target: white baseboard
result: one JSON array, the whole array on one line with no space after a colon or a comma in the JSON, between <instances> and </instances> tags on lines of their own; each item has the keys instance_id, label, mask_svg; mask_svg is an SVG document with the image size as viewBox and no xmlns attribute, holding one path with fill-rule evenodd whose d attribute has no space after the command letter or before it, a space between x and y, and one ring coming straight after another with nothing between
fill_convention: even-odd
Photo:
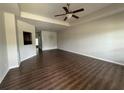
<instances>
[{"instance_id":1,"label":"white baseboard","mask_svg":"<svg viewBox=\"0 0 124 93\"><path fill-rule=\"evenodd\" d=\"M9 68L4 74L4 75L0 80L0 85L9 71Z\"/></svg>"},{"instance_id":2,"label":"white baseboard","mask_svg":"<svg viewBox=\"0 0 124 93\"><path fill-rule=\"evenodd\" d=\"M16 65L18 66L13 66L9 67L7 71L6 71L4 75L0 80L0 85L1 83L9 71L10 70L14 68L17 68L21 65ZM29 58L36 56L36 54L31 56L27 58L26 57L23 61L22 59L21 62L28 59Z\"/></svg>"},{"instance_id":3,"label":"white baseboard","mask_svg":"<svg viewBox=\"0 0 124 93\"><path fill-rule=\"evenodd\" d=\"M21 59L21 62L33 57L37 55L38 54L34 54L34 55L27 57L23 59Z\"/></svg>"},{"instance_id":4,"label":"white baseboard","mask_svg":"<svg viewBox=\"0 0 124 93\"><path fill-rule=\"evenodd\" d=\"M59 48L45 48L47 49L43 49L43 51L52 50L57 49Z\"/></svg>"},{"instance_id":5,"label":"white baseboard","mask_svg":"<svg viewBox=\"0 0 124 93\"><path fill-rule=\"evenodd\" d=\"M89 57L103 61L116 64L119 65L123 65L124 67L124 64L114 61L106 59L100 58L95 56L84 54L83 54L76 52L68 50L60 49L61 50L73 53L78 54L84 56Z\"/></svg>"},{"instance_id":6,"label":"white baseboard","mask_svg":"<svg viewBox=\"0 0 124 93\"><path fill-rule=\"evenodd\" d=\"M72 51L61 49L59 50L61 50L73 53L81 55L88 57L89 57L100 60L107 62L114 63L114 64L123 65L124 67L124 64L120 63L110 60L97 57L91 55L83 54ZM10 69L20 67L18 66L13 66L15 67L11 67L5 72L4 76L0 79L0 85L1 83L9 71ZM37 56L35 55L32 56L28 58L30 58L34 56ZM28 59L27 57L25 60ZM54 49L49 49L52 50ZM57 49L56 47L55 49ZM44 51L45 51L45 50L44 49ZM24 61L24 60L23 59L23 61Z\"/></svg>"},{"instance_id":7,"label":"white baseboard","mask_svg":"<svg viewBox=\"0 0 124 93\"><path fill-rule=\"evenodd\" d=\"M9 69L18 68L20 66L18 65L16 66L9 67Z\"/></svg>"}]
</instances>

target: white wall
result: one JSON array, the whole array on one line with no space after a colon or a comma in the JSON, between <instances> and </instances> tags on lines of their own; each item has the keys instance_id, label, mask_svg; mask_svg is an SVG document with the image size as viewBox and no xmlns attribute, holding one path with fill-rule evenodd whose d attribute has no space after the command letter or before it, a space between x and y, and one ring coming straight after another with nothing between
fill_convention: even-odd
<instances>
[{"instance_id":1,"label":"white wall","mask_svg":"<svg viewBox=\"0 0 124 93\"><path fill-rule=\"evenodd\" d=\"M7 52L6 38L4 26L4 16L2 12L0 12L0 84L1 82L5 76L8 71L8 65Z\"/></svg>"},{"instance_id":2,"label":"white wall","mask_svg":"<svg viewBox=\"0 0 124 93\"><path fill-rule=\"evenodd\" d=\"M42 32L42 50L48 50L53 49L57 49L57 32L43 31Z\"/></svg>"},{"instance_id":3,"label":"white wall","mask_svg":"<svg viewBox=\"0 0 124 93\"><path fill-rule=\"evenodd\" d=\"M124 64L124 56L123 58L124 52L124 13L120 13L115 15L114 15L100 19L90 22L83 24L77 25L73 27L71 27L65 31L62 31L58 32L58 48L64 50L77 53L79 54L86 55L97 58L121 64Z\"/></svg>"},{"instance_id":4,"label":"white wall","mask_svg":"<svg viewBox=\"0 0 124 93\"><path fill-rule=\"evenodd\" d=\"M15 16L14 14L10 13L4 13L4 21L5 25L4 23L5 27L6 36L7 50L8 58L9 68L13 68L18 67L18 59L17 44L16 31Z\"/></svg>"},{"instance_id":5,"label":"white wall","mask_svg":"<svg viewBox=\"0 0 124 93\"><path fill-rule=\"evenodd\" d=\"M18 35L18 37L19 42L18 40L19 44L20 60L22 61L25 60L31 57L36 55L36 51L35 40L35 26L19 20L17 20ZM23 38L23 31L30 32L32 33L32 44L30 45L24 45Z\"/></svg>"}]
</instances>

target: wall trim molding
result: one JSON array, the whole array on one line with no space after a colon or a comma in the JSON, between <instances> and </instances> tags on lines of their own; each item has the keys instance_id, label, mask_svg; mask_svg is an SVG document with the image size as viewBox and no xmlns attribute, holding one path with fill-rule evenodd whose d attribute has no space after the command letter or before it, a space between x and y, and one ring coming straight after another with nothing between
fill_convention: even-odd
<instances>
[{"instance_id":1,"label":"wall trim molding","mask_svg":"<svg viewBox=\"0 0 124 93\"><path fill-rule=\"evenodd\" d=\"M55 48L47 48L41 50L43 51L51 50L58 49L57 47Z\"/></svg>"},{"instance_id":2,"label":"wall trim molding","mask_svg":"<svg viewBox=\"0 0 124 93\"><path fill-rule=\"evenodd\" d=\"M9 70L14 68L18 68L19 66L18 64L17 66L13 66L9 67Z\"/></svg>"},{"instance_id":3,"label":"wall trim molding","mask_svg":"<svg viewBox=\"0 0 124 93\"><path fill-rule=\"evenodd\" d=\"M0 83L1 84L4 79L9 71L11 69L9 69L3 74L5 75L1 78Z\"/></svg>"},{"instance_id":4,"label":"wall trim molding","mask_svg":"<svg viewBox=\"0 0 124 93\"><path fill-rule=\"evenodd\" d=\"M75 22L71 23L71 26L75 26L81 24L82 24L96 20L102 18L116 14L117 14L124 11L124 9L123 4L117 3L119 4L111 4L106 7L103 8L95 12L91 13L91 15L87 15L83 17L77 22Z\"/></svg>"},{"instance_id":5,"label":"wall trim molding","mask_svg":"<svg viewBox=\"0 0 124 93\"><path fill-rule=\"evenodd\" d=\"M19 66L20 65L16 66L8 67L7 71L4 73L4 75L0 81L0 85L8 73L11 69L18 68Z\"/></svg>"},{"instance_id":6,"label":"wall trim molding","mask_svg":"<svg viewBox=\"0 0 124 93\"><path fill-rule=\"evenodd\" d=\"M21 60L20 63L23 61L24 61L37 55L38 54L35 54L31 56Z\"/></svg>"},{"instance_id":7,"label":"wall trim molding","mask_svg":"<svg viewBox=\"0 0 124 93\"><path fill-rule=\"evenodd\" d=\"M59 50L60 50L72 53L84 56L93 58L99 60L111 63L118 65L124 66L124 64L116 62L117 61L113 61L111 60L105 59L98 57L90 55L84 54L83 54L76 52L72 51L59 48Z\"/></svg>"},{"instance_id":8,"label":"wall trim molding","mask_svg":"<svg viewBox=\"0 0 124 93\"><path fill-rule=\"evenodd\" d=\"M6 71L4 75L0 81L0 85L4 79L9 71L12 69L17 68L19 68L21 63L24 61L37 55L37 54L34 55L21 61L19 65L18 63L18 66L9 67L7 71Z\"/></svg>"}]
</instances>

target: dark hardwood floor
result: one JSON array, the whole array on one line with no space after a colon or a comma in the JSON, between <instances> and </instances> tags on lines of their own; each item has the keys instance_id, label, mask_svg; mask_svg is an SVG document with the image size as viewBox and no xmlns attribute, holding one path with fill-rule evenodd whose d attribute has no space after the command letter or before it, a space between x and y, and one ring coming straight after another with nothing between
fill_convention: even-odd
<instances>
[{"instance_id":1,"label":"dark hardwood floor","mask_svg":"<svg viewBox=\"0 0 124 93\"><path fill-rule=\"evenodd\" d=\"M122 66L110 63L95 59L84 56L79 55L68 52L63 51L59 50L50 50L52 51L48 51L41 53L43 54L38 55L23 62L22 63L20 67L21 68L16 68L9 71L7 75L3 81L0 86L0 89L13 89L13 90L17 89L21 90L26 89L26 90L35 89L35 90L42 89L62 89L66 90L71 89L75 90L86 89L94 89L92 90L99 89L124 89L124 66Z\"/></svg>"}]
</instances>

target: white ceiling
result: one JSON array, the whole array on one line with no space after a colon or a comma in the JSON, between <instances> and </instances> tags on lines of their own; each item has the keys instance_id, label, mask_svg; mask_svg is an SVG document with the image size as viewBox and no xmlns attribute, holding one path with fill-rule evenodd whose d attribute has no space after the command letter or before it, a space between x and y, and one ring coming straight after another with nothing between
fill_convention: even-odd
<instances>
[{"instance_id":1,"label":"white ceiling","mask_svg":"<svg viewBox=\"0 0 124 93\"><path fill-rule=\"evenodd\" d=\"M65 12L62 8L63 6L67 6L66 5L65 3L25 3L23 4L19 4L21 11L30 13L39 15L44 16L50 18L61 20L63 20L65 16L59 17L54 17L54 15L59 14L65 13ZM92 13L109 5L111 4L103 3L71 3L70 8L70 10L74 10L78 9L83 8L86 10L82 12L75 14L78 15L80 17L82 17ZM70 18L72 19L66 20L71 23L71 22L78 21L78 20L74 18Z\"/></svg>"},{"instance_id":2,"label":"white ceiling","mask_svg":"<svg viewBox=\"0 0 124 93\"><path fill-rule=\"evenodd\" d=\"M64 9L63 11L62 7L67 5L63 3L24 3L26 4L19 3L21 4L13 3L9 3L5 4L1 3L0 6L0 11L3 11L10 12L15 14L17 19L22 20L31 24L35 25L38 30L43 30L58 31L63 30L67 28L68 28L68 26L50 22L50 20L51 20L62 23L65 21L63 21L64 17L54 17L54 15L64 13ZM72 27L72 25L75 25L81 23L85 23L85 22L99 18L110 15L111 14L117 13L121 11L124 11L124 4L120 4L96 3L71 3L70 9L73 10L80 9L78 8L83 8L86 10L82 12L75 14L77 15L81 18L77 20L76 20L73 18L68 21ZM33 17L37 17L41 18L48 19L47 21L38 20L27 18L22 18L20 14L22 13L20 12L25 12L31 14L33 14ZM37 15L39 16L34 16ZM39 17L40 16L42 17Z\"/></svg>"},{"instance_id":3,"label":"white ceiling","mask_svg":"<svg viewBox=\"0 0 124 93\"><path fill-rule=\"evenodd\" d=\"M58 31L63 30L67 28L67 26L60 25L56 24L49 23L38 21L29 19L17 17L17 19L27 22L30 24L35 25L37 30L41 30L54 31Z\"/></svg>"},{"instance_id":4,"label":"white ceiling","mask_svg":"<svg viewBox=\"0 0 124 93\"><path fill-rule=\"evenodd\" d=\"M3 11L14 13L15 15L19 16L20 11L19 10L19 5L16 3L0 3L0 12Z\"/></svg>"}]
</instances>

